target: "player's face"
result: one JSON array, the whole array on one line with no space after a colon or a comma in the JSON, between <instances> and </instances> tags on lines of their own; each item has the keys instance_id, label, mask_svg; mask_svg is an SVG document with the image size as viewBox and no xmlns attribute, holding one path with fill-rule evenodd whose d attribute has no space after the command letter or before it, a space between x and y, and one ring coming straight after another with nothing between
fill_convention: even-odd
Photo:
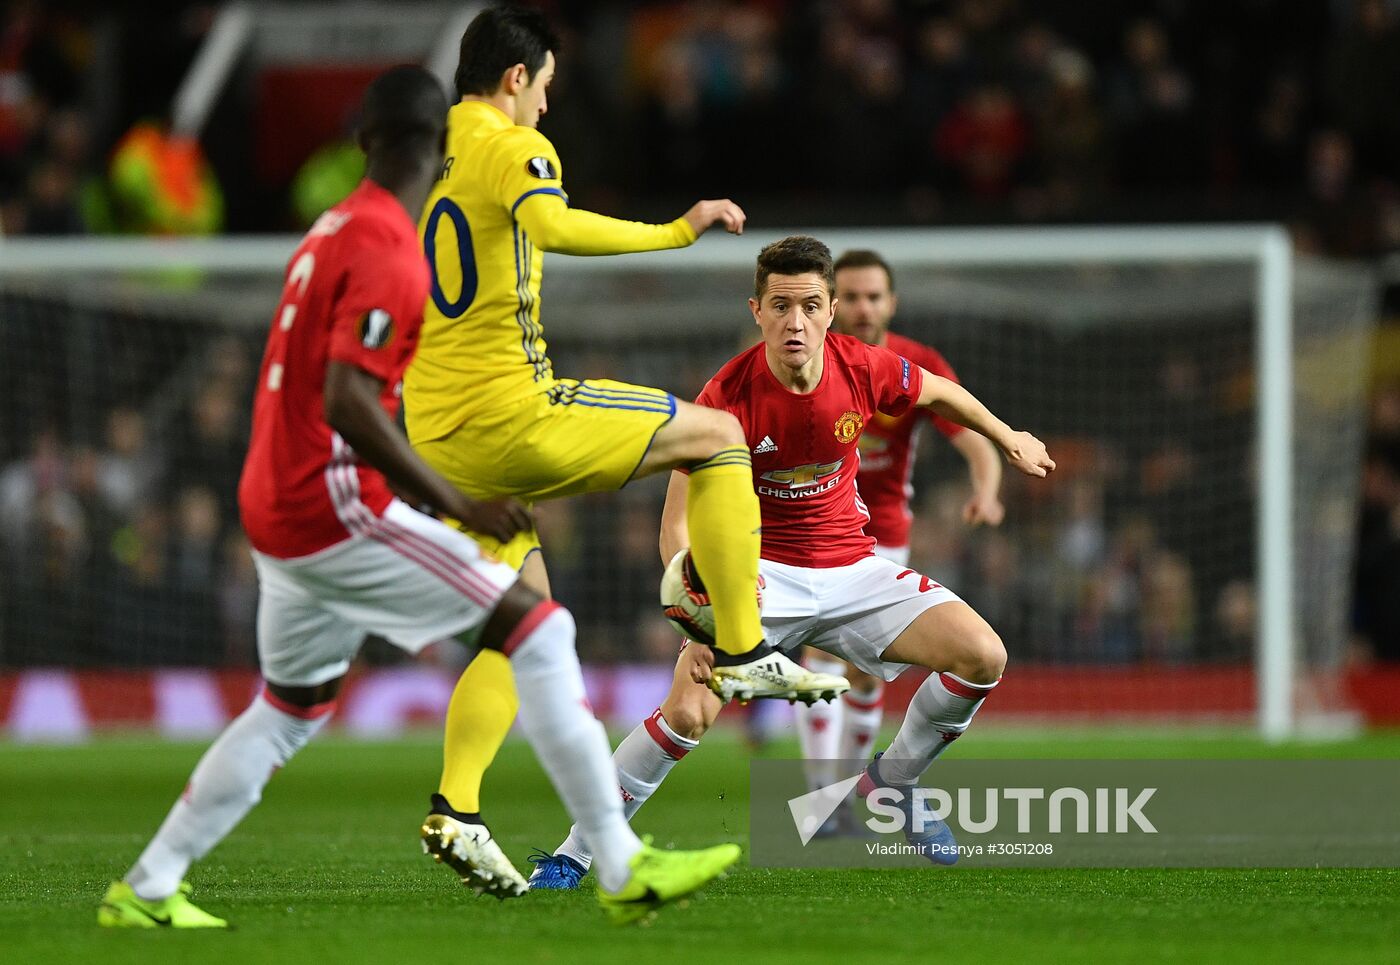
<instances>
[{"instance_id":1,"label":"player's face","mask_svg":"<svg viewBox=\"0 0 1400 965\"><path fill-rule=\"evenodd\" d=\"M868 344L877 345L882 343L897 305L897 298L890 288L888 276L880 266L863 266L840 269L836 274L836 327L839 332L857 337Z\"/></svg>"},{"instance_id":2,"label":"player's face","mask_svg":"<svg viewBox=\"0 0 1400 965\"><path fill-rule=\"evenodd\" d=\"M547 91L555 73L555 58L553 52L547 52L544 63L538 72L530 79L530 83L523 87L516 96L516 115L514 119L517 125L537 128L540 118L548 111Z\"/></svg>"},{"instance_id":3,"label":"player's face","mask_svg":"<svg viewBox=\"0 0 1400 965\"><path fill-rule=\"evenodd\" d=\"M800 370L820 352L833 317L833 306L826 282L817 272L791 276L771 275L761 299L749 299L749 306L762 333L768 356L779 363L794 370Z\"/></svg>"}]
</instances>

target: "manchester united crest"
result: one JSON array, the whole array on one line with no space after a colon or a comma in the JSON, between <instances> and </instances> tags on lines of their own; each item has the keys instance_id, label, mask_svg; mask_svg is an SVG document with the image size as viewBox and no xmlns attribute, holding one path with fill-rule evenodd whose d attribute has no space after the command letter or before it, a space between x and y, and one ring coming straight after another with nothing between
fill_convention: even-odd
<instances>
[{"instance_id":1,"label":"manchester united crest","mask_svg":"<svg viewBox=\"0 0 1400 965\"><path fill-rule=\"evenodd\" d=\"M834 433L837 440L841 443L849 443L857 437L863 428L864 424L859 412L847 410L835 421Z\"/></svg>"}]
</instances>

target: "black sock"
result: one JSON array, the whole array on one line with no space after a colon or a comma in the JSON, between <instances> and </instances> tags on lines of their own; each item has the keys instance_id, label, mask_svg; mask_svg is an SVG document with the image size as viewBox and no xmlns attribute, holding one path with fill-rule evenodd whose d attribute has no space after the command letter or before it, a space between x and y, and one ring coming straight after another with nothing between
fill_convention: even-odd
<instances>
[{"instance_id":1,"label":"black sock","mask_svg":"<svg viewBox=\"0 0 1400 965\"><path fill-rule=\"evenodd\" d=\"M430 799L431 804L430 813L446 815L464 823L476 824L486 826L479 812L459 812L452 807L445 797L435 792Z\"/></svg>"},{"instance_id":2,"label":"black sock","mask_svg":"<svg viewBox=\"0 0 1400 965\"><path fill-rule=\"evenodd\" d=\"M714 666L733 666L739 664L745 664L776 652L776 648L764 640L755 648L742 654L734 655L714 648Z\"/></svg>"}]
</instances>

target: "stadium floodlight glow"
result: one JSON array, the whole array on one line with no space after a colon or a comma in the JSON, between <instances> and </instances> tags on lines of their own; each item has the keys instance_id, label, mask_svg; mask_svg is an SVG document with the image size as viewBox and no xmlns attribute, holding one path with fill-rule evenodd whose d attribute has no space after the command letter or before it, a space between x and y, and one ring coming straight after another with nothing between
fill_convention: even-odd
<instances>
[{"instance_id":1,"label":"stadium floodlight glow","mask_svg":"<svg viewBox=\"0 0 1400 965\"><path fill-rule=\"evenodd\" d=\"M1350 312L1341 341L1315 337L1326 325L1295 331L1297 295L1320 274L1332 278L1341 268L1295 261L1288 234L1276 225L1222 227L1150 226L1128 227L806 230L839 251L867 247L882 252L900 278L901 325L920 297L929 311L946 297L941 286L951 277L956 286L946 298L990 299L994 310L1060 312L1052 321L1056 332L1076 332L1083 318L1110 319L1123 304L1133 306L1133 291L1056 289L1106 266L1146 285L1143 305L1169 289L1174 296L1144 310L1154 323L1189 302L1197 275L1228 267L1232 274L1218 285L1252 315L1252 359L1245 357L1254 422L1237 455L1254 464L1253 520L1238 527L1253 530L1251 572L1254 589L1254 711L1261 735L1279 740L1296 732L1301 641L1316 633L1299 622L1300 566L1349 570L1351 550L1335 538L1328 561L1297 553L1312 517L1329 514L1344 523L1355 506L1354 479L1359 466L1359 390L1328 403L1345 417L1346 445L1328 449L1322 469L1339 473L1337 492L1350 491L1326 507L1312 506L1309 473L1299 474L1295 456L1304 434L1310 446L1323 437L1308 417L1294 424L1299 392L1296 368L1308 362L1311 342L1323 342L1327 364L1359 365L1372 318L1369 287L1351 275L1308 303L1306 311ZM550 256L546 287L554 290L545 335L561 345L571 337L622 346L644 334L652 340L693 335L702 328L729 345L740 324L757 248L792 231L753 228L742 237L708 236L685 254L657 251L614 260ZM130 278L182 272L206 273L212 281L201 302L175 284L153 299L169 317L173 303L197 322L238 317L240 326L261 329L275 300L275 284L297 239L288 235L196 239L110 238L0 239L0 299L9 291L32 291L35 278L62 278L63 297L89 308L115 298L131 306ZM1327 638L1345 604L1347 574L1328 571ZM1095 363L1110 373L1115 360L1105 355ZM1036 281L1054 271L1055 283ZM1025 291L1022 278L1041 287Z\"/></svg>"}]
</instances>

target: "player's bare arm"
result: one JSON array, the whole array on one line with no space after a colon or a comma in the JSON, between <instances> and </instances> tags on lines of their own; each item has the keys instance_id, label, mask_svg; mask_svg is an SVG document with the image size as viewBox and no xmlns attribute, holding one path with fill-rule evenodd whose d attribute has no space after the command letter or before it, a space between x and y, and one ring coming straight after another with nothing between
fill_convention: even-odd
<instances>
[{"instance_id":1,"label":"player's bare arm","mask_svg":"<svg viewBox=\"0 0 1400 965\"><path fill-rule=\"evenodd\" d=\"M689 540L686 515L688 482L685 473L673 472L670 477L662 514L659 542L660 552L663 566L669 563L676 554L689 545Z\"/></svg>"},{"instance_id":2,"label":"player's bare arm","mask_svg":"<svg viewBox=\"0 0 1400 965\"><path fill-rule=\"evenodd\" d=\"M975 432L961 432L950 440L967 464L972 487L972 494L964 505L962 515L964 521L973 526L985 524L996 527L1004 520L1005 509L999 498L1002 470L1001 458L994 445L985 437Z\"/></svg>"},{"instance_id":3,"label":"player's bare arm","mask_svg":"<svg viewBox=\"0 0 1400 965\"><path fill-rule=\"evenodd\" d=\"M956 423L979 433L993 442L1015 468L1028 475L1043 477L1055 469L1055 463L1049 456L1044 444L1029 432L1014 430L993 414L967 390L955 382L932 374L921 368L923 382L917 405L928 408Z\"/></svg>"},{"instance_id":4,"label":"player's bare arm","mask_svg":"<svg viewBox=\"0 0 1400 965\"><path fill-rule=\"evenodd\" d=\"M528 511L515 500L476 501L464 495L434 471L417 455L403 435L390 420L379 402L384 386L383 380L353 365L333 360L328 365L324 389L326 422L369 464L383 473L388 480L416 504L425 504L446 515L460 520L472 528L504 541L531 525Z\"/></svg>"}]
</instances>

